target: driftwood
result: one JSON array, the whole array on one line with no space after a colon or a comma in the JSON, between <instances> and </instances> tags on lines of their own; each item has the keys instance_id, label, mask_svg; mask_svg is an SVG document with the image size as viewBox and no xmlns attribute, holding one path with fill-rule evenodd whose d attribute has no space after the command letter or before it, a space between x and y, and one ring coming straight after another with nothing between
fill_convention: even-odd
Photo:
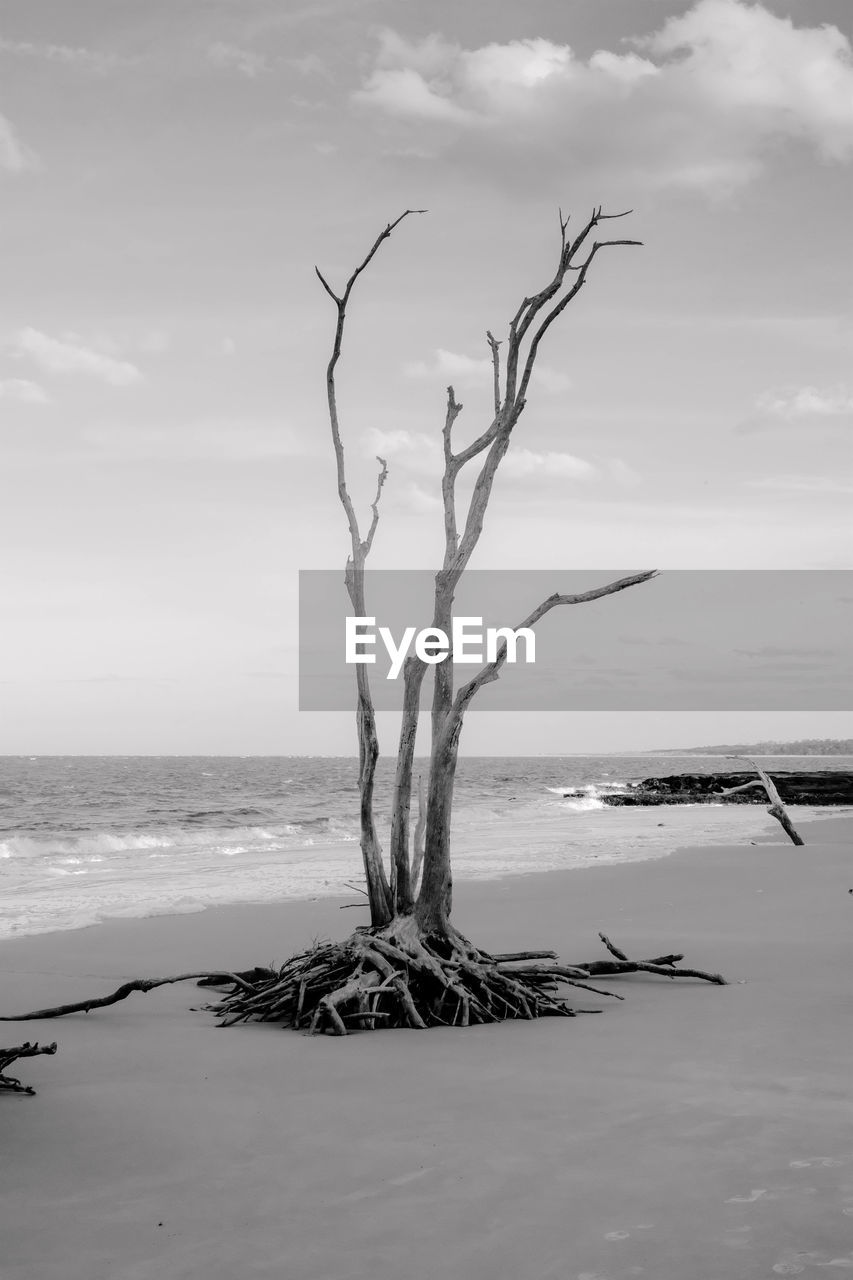
<instances>
[{"instance_id":1,"label":"driftwood","mask_svg":"<svg viewBox=\"0 0 853 1280\"><path fill-rule=\"evenodd\" d=\"M571 1008L559 989L568 986L617 999L624 997L589 985L589 978L646 972L671 978L684 977L725 985L722 975L674 966L684 957L676 953L633 962L603 934L599 936L614 958L564 966L554 952L541 950L491 954L475 947L455 930L449 935L423 936L412 917L399 917L384 929L363 928L341 943L316 943L277 970L258 967L241 973L206 971L161 978L132 980L105 996L0 1019L4 1021L42 1020L108 1007L132 994L183 981L196 981L198 985L231 988L220 1002L210 1007L224 1026L251 1021L272 1021L311 1032L347 1033L348 1027L403 1026L422 1029L434 1025L468 1025L513 1019L574 1015L598 1010ZM27 1047L6 1052L16 1056L56 1050ZM0 1050L0 1069L5 1064Z\"/></svg>"},{"instance_id":2,"label":"driftwood","mask_svg":"<svg viewBox=\"0 0 853 1280\"><path fill-rule=\"evenodd\" d=\"M16 1078L6 1074L7 1068L18 1059L43 1055L52 1055L56 1053L58 1045L54 1042L48 1045L41 1046L37 1043L26 1042L21 1045L9 1048L0 1048L0 1092L9 1092L20 1093L32 1096L36 1092L34 1088L24 1085Z\"/></svg>"},{"instance_id":3,"label":"driftwood","mask_svg":"<svg viewBox=\"0 0 853 1280\"><path fill-rule=\"evenodd\" d=\"M0 1021L12 1022L49 1019L76 1013L87 1013L91 1010L110 1006L125 999L134 992L146 992L161 986L192 980L207 980L214 979L216 983L227 981L237 987L250 992L254 990L253 986L239 974L216 973L210 969L181 975L150 979L136 979L126 982L113 992L105 996L38 1010L19 1015L0 1016Z\"/></svg>"},{"instance_id":4,"label":"driftwood","mask_svg":"<svg viewBox=\"0 0 853 1280\"><path fill-rule=\"evenodd\" d=\"M572 1008L561 988L575 987L601 995L617 995L588 985L590 977L646 972L670 978L685 977L725 986L722 975L675 967L682 958L676 953L633 962L603 935L599 935L614 958L564 966L552 951L525 951L493 955L477 948L454 929L434 935L421 933L412 917L399 917L384 929L364 928L343 942L318 944L288 961L276 975L250 995L236 988L212 1009L226 1026L249 1021L269 1021L314 1033L347 1034L352 1028L462 1026L513 1019L552 1016L570 1017L600 1010Z\"/></svg>"},{"instance_id":5,"label":"driftwood","mask_svg":"<svg viewBox=\"0 0 853 1280\"><path fill-rule=\"evenodd\" d=\"M794 827L773 781L765 771L755 761L750 761L760 778L719 793L723 796L727 796L753 788L763 787L771 803L767 809L767 813L776 819L781 825L791 841L796 846L804 846L805 842ZM737 760L741 757L730 757Z\"/></svg>"}]
</instances>

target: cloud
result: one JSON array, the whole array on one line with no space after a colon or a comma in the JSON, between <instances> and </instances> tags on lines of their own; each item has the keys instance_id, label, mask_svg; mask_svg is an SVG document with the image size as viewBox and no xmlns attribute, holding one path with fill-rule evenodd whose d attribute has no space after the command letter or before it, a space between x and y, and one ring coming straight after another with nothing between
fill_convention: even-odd
<instances>
[{"instance_id":1,"label":"cloud","mask_svg":"<svg viewBox=\"0 0 853 1280\"><path fill-rule=\"evenodd\" d=\"M821 390L812 386L806 386L801 388L779 392L763 392L756 401L756 408L759 412L782 418L791 419L816 416L823 417L835 417L853 413L853 393L843 387L826 390Z\"/></svg>"},{"instance_id":2,"label":"cloud","mask_svg":"<svg viewBox=\"0 0 853 1280\"><path fill-rule=\"evenodd\" d=\"M225 71L234 71L253 80L269 68L266 55L222 42L216 42L207 47L207 55L209 62L218 69Z\"/></svg>"},{"instance_id":3,"label":"cloud","mask_svg":"<svg viewBox=\"0 0 853 1280\"><path fill-rule=\"evenodd\" d=\"M501 466L501 475L515 481L541 477L580 480L586 480L597 476L597 468L589 462L568 453L555 451L539 452L524 448L510 448Z\"/></svg>"},{"instance_id":4,"label":"cloud","mask_svg":"<svg viewBox=\"0 0 853 1280\"><path fill-rule=\"evenodd\" d=\"M287 59L287 63L301 74L307 77L314 76L320 76L331 80L331 73L328 66L316 52L309 52L302 56Z\"/></svg>"},{"instance_id":5,"label":"cloud","mask_svg":"<svg viewBox=\"0 0 853 1280\"><path fill-rule=\"evenodd\" d=\"M680 647L695 647L696 642L669 635L650 638L644 636L623 634L618 636L619 641L630 646L643 646L656 647L662 645Z\"/></svg>"},{"instance_id":6,"label":"cloud","mask_svg":"<svg viewBox=\"0 0 853 1280\"><path fill-rule=\"evenodd\" d=\"M46 43L36 43L28 41L13 41L0 39L0 52L14 56L42 60L70 66L81 66L101 72L112 69L120 61L115 54L86 48Z\"/></svg>"},{"instance_id":7,"label":"cloud","mask_svg":"<svg viewBox=\"0 0 853 1280\"><path fill-rule=\"evenodd\" d=\"M401 429L390 431L371 429L364 437L365 452L371 455L377 454L396 463L405 470L434 478L436 485L443 468L442 444L439 434L434 437ZM501 464L499 473L504 481L518 483L533 479L587 480L597 478L600 474L599 468L590 462L563 451L539 451L511 446ZM476 459L465 474L474 476Z\"/></svg>"},{"instance_id":8,"label":"cloud","mask_svg":"<svg viewBox=\"0 0 853 1280\"><path fill-rule=\"evenodd\" d=\"M746 434L768 429L789 426L847 426L853 423L853 391L842 385L826 388L809 385L764 391L756 398L752 412L735 429L738 434Z\"/></svg>"},{"instance_id":9,"label":"cloud","mask_svg":"<svg viewBox=\"0 0 853 1280\"><path fill-rule=\"evenodd\" d=\"M500 465L501 484L523 486L529 481L568 480L610 484L622 488L632 488L641 483L641 477L620 458L604 458L584 459L565 451L553 450L539 451L512 445ZM437 485L444 467L442 439L438 431L433 435L401 429L387 431L372 427L362 439L364 455L372 458L378 454L389 462L392 471L400 470L427 478ZM473 482L477 466L476 458L462 473L463 482Z\"/></svg>"},{"instance_id":10,"label":"cloud","mask_svg":"<svg viewBox=\"0 0 853 1280\"><path fill-rule=\"evenodd\" d=\"M435 35L412 43L390 30L381 33L374 66L355 95L357 102L396 119L403 128L417 125L420 147L433 154L441 152L517 184L524 173L553 174L560 184L580 170L618 173L624 183L693 189L723 197L759 176L770 154L791 141L800 141L826 161L842 163L853 155L853 59L848 38L834 26L804 27L746 0L699 0L685 14L669 18L654 35L633 41L634 49L620 52L602 49L583 60L568 46L539 37L466 48Z\"/></svg>"},{"instance_id":11,"label":"cloud","mask_svg":"<svg viewBox=\"0 0 853 1280\"><path fill-rule=\"evenodd\" d=\"M4 170L11 173L17 173L37 168L38 161L34 153L24 144L19 139L12 125L4 116L0 115L0 171Z\"/></svg>"},{"instance_id":12,"label":"cloud","mask_svg":"<svg viewBox=\"0 0 853 1280\"><path fill-rule=\"evenodd\" d=\"M698 81L707 100L724 112L733 112L759 136L805 137L826 159L846 160L853 149L853 62L849 40L836 26L796 27L790 19L777 16L759 4L751 5L735 0L702 0L682 16L670 18L659 33L643 43L659 55L683 57L678 69Z\"/></svg>"},{"instance_id":13,"label":"cloud","mask_svg":"<svg viewBox=\"0 0 853 1280\"><path fill-rule=\"evenodd\" d=\"M45 404L50 403L50 398L46 391L37 383L24 379L10 378L12 379L0 379L0 399L6 398L32 404Z\"/></svg>"},{"instance_id":14,"label":"cloud","mask_svg":"<svg viewBox=\"0 0 853 1280\"><path fill-rule=\"evenodd\" d=\"M237 421L210 421L176 425L100 424L88 427L83 433L84 442L102 456L119 460L170 459L186 460L201 459L211 463L228 462L247 462L285 457L309 457L312 451L296 433L279 422Z\"/></svg>"},{"instance_id":15,"label":"cloud","mask_svg":"<svg viewBox=\"0 0 853 1280\"><path fill-rule=\"evenodd\" d=\"M148 354L161 355L170 349L172 341L172 334L165 328L152 327L143 332L136 341L139 350Z\"/></svg>"},{"instance_id":16,"label":"cloud","mask_svg":"<svg viewBox=\"0 0 853 1280\"><path fill-rule=\"evenodd\" d=\"M442 500L438 494L429 491L419 484L413 481L408 481L395 496L395 505L404 506L407 510L419 515L430 515L442 509Z\"/></svg>"},{"instance_id":17,"label":"cloud","mask_svg":"<svg viewBox=\"0 0 853 1280\"><path fill-rule=\"evenodd\" d=\"M57 375L74 374L94 377L113 386L124 386L139 381L142 375L136 366L128 362L83 345L76 335L67 335L61 339L53 338L36 329L27 327L18 334L16 345L17 354L29 358L46 372Z\"/></svg>"},{"instance_id":18,"label":"cloud","mask_svg":"<svg viewBox=\"0 0 853 1280\"><path fill-rule=\"evenodd\" d=\"M838 495L853 495L853 481L846 481L837 477L829 476L778 475L743 481L746 487L774 492L810 494L827 496Z\"/></svg>"},{"instance_id":19,"label":"cloud","mask_svg":"<svg viewBox=\"0 0 853 1280\"><path fill-rule=\"evenodd\" d=\"M460 385L471 384L481 384L492 387L493 365L490 357L477 358L437 348L431 362L419 361L407 363L402 370L406 376L419 379L438 378ZM552 395L568 391L572 386L572 381L566 374L545 365L537 364L531 384Z\"/></svg>"},{"instance_id":20,"label":"cloud","mask_svg":"<svg viewBox=\"0 0 853 1280\"><path fill-rule=\"evenodd\" d=\"M433 377L454 378L461 382L479 381L492 376L492 363L488 357L474 358L451 352L440 348L435 351L434 358L431 364L424 361L411 362L404 365L403 371L406 376L416 378L429 378Z\"/></svg>"},{"instance_id":21,"label":"cloud","mask_svg":"<svg viewBox=\"0 0 853 1280\"><path fill-rule=\"evenodd\" d=\"M766 645L756 649L750 649L736 648L732 651L736 654L749 657L781 659L831 656L835 652L829 648L808 646L789 648L770 645Z\"/></svg>"},{"instance_id":22,"label":"cloud","mask_svg":"<svg viewBox=\"0 0 853 1280\"><path fill-rule=\"evenodd\" d=\"M442 443L440 434L432 435L400 429L387 431L372 427L363 437L364 454L370 457L380 456L391 462L399 464L402 468L435 478L436 482L442 471L443 463Z\"/></svg>"}]
</instances>

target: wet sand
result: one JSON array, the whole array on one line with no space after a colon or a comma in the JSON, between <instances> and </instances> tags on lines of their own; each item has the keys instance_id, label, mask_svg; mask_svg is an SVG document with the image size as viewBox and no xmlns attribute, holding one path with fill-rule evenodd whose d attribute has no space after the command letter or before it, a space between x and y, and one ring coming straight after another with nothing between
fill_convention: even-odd
<instances>
[{"instance_id":1,"label":"wet sand","mask_svg":"<svg viewBox=\"0 0 853 1280\"><path fill-rule=\"evenodd\" d=\"M853 994L853 816L804 825L805 850L778 843L686 850L664 860L458 885L453 919L464 932L486 948L554 947L567 962L602 957L599 928L635 957L684 950L687 964L725 972L728 988L638 975L611 981L624 1003L578 994L578 1006L605 1009L598 1016L453 1030L362 1033L340 1041L256 1025L221 1030L198 1006L206 995L192 985L165 988L101 1011L53 1021L3 1025L1 1043L59 1040L57 1056L20 1062L12 1071L39 1089L37 1098L0 1096L0 1275L3 1280L494 1280L750 1279L778 1275L841 1276L853 1270ZM194 915L125 921L0 943L0 1011L10 1013L107 992L127 977L280 961L316 937L343 935L365 916L327 901L217 909Z\"/></svg>"}]
</instances>

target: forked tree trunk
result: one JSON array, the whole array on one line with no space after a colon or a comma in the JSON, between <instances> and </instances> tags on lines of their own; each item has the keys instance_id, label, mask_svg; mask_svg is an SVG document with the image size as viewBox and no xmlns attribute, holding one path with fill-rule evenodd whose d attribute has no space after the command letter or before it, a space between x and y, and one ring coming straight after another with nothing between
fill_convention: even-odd
<instances>
[{"instance_id":1,"label":"forked tree trunk","mask_svg":"<svg viewBox=\"0 0 853 1280\"><path fill-rule=\"evenodd\" d=\"M413 889L411 834L411 795L421 696L427 664L413 655L404 664L404 693L393 797L390 842L391 880L387 880L373 815L373 791L378 748L374 709L365 665L357 666L361 846L373 929L378 929L413 914L418 928L433 935L448 934L452 899L450 841L452 802L463 713L481 685L497 677L507 654L504 649L455 695L452 664L448 659L435 666L431 716L431 740L422 877L416 901ZM495 478L524 407L541 339L584 285L593 259L603 247L639 244L630 240L587 241L595 228L608 217L599 206L574 240L567 238L568 220L560 216L560 251L555 275L542 290L524 299L510 323L503 386L498 341L487 331L492 360L494 413L491 423L468 446L454 452L452 430L462 408L448 386L443 432L444 470L441 482L445 541L442 567L436 575L432 626L451 633L454 593L481 536ZM379 501L388 469L382 459L369 532L364 540L348 489L337 407L335 372L341 355L347 305L355 282L399 223L415 211L406 211L380 233L363 262L353 271L340 297L317 268L317 276L337 308L337 326L326 378L329 415L337 467L338 493L347 518L352 543L345 582L356 614L365 616L365 565L379 520ZM653 577L649 571L579 596L554 595L542 603L523 625L531 625L557 604L580 603ZM464 466L479 458L479 470L461 529L457 522L456 481Z\"/></svg>"}]
</instances>

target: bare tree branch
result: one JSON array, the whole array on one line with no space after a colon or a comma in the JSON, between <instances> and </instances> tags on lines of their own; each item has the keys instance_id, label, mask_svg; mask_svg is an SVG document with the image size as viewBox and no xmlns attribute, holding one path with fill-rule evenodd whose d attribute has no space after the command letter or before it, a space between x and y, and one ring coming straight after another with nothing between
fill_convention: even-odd
<instances>
[{"instance_id":1,"label":"bare tree branch","mask_svg":"<svg viewBox=\"0 0 853 1280\"><path fill-rule=\"evenodd\" d=\"M487 341L491 351L493 367L494 403L495 418L499 417L501 406L500 375L500 363L499 352L500 342L496 340L490 331L487 331Z\"/></svg>"},{"instance_id":2,"label":"bare tree branch","mask_svg":"<svg viewBox=\"0 0 853 1280\"><path fill-rule=\"evenodd\" d=\"M347 305L355 282L370 263L382 244L406 217L425 210L406 210L387 226L376 238L366 256L350 275L341 296L336 294L317 267L315 272L326 292L336 304L337 320L332 350L326 373L328 411L336 462L338 495L346 516L350 534L351 554L347 563L345 582L356 615L365 615L364 566L372 545L379 517L379 500L388 469L382 460L367 539L362 543L358 521L347 485L344 449L341 436L336 393L336 368L341 355ZM373 811L373 800L376 764L379 754L375 714L366 667L361 664L356 667L361 845L373 924L380 924L390 920L393 909L393 895L386 876Z\"/></svg>"},{"instance_id":3,"label":"bare tree branch","mask_svg":"<svg viewBox=\"0 0 853 1280\"><path fill-rule=\"evenodd\" d=\"M361 542L358 523L353 505L347 488L343 445L341 437L336 397L335 372L341 354L347 304L355 282L372 260L382 243L389 238L396 227L409 215L427 212L424 210L406 210L387 226L377 237L365 258L352 272L341 296L336 295L317 266L314 270L325 290L335 303L338 312L338 316L331 357L328 363L326 376L328 408L337 468L338 494L347 517L353 550L353 560L357 558Z\"/></svg>"},{"instance_id":4,"label":"bare tree branch","mask_svg":"<svg viewBox=\"0 0 853 1280\"><path fill-rule=\"evenodd\" d=\"M586 592L569 594L555 593L539 604L514 630L533 627L539 620L556 607L586 603L605 597L650 580L659 575L657 570L649 570L625 577ZM480 687L497 679L506 660L508 648L506 640L500 641L494 661L485 664L475 676L458 690L451 712L452 717L460 716Z\"/></svg>"},{"instance_id":5,"label":"bare tree branch","mask_svg":"<svg viewBox=\"0 0 853 1280\"><path fill-rule=\"evenodd\" d=\"M371 509L373 514L370 528L363 548L365 557L370 552L379 520L379 502L384 484L388 473L387 463L383 458L377 455L377 460L380 464L380 469L378 477L376 494Z\"/></svg>"},{"instance_id":6,"label":"bare tree branch","mask_svg":"<svg viewBox=\"0 0 853 1280\"><path fill-rule=\"evenodd\" d=\"M442 431L445 465L442 481L442 491L444 514L445 540L445 566L456 551L458 543L458 536L456 519L455 480L458 470L455 457L452 451L452 428L464 405L456 401L453 387L448 385L445 423Z\"/></svg>"},{"instance_id":7,"label":"bare tree branch","mask_svg":"<svg viewBox=\"0 0 853 1280\"><path fill-rule=\"evenodd\" d=\"M519 397L524 397L531 377L540 342L549 328L578 293L585 283L588 271L596 254L603 248L617 246L642 246L642 241L624 239L618 240L596 241L586 260L578 267L574 267L569 260L565 268L579 271L574 284L540 324L531 342L518 391ZM602 217L625 215L598 215Z\"/></svg>"},{"instance_id":8,"label":"bare tree branch","mask_svg":"<svg viewBox=\"0 0 853 1280\"><path fill-rule=\"evenodd\" d=\"M330 296L337 306L341 306L341 299L334 292L321 272L319 268L315 265L315 272L323 287L329 296Z\"/></svg>"}]
</instances>

